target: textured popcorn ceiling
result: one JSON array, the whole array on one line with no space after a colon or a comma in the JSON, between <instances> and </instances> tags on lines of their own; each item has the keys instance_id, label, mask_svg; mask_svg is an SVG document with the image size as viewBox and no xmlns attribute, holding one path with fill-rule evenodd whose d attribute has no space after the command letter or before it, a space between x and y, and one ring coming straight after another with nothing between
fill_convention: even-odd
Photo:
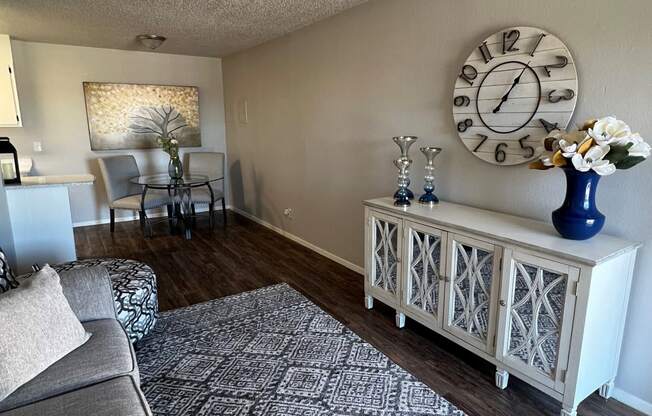
<instances>
[{"instance_id":1,"label":"textured popcorn ceiling","mask_svg":"<svg viewBox=\"0 0 652 416\"><path fill-rule=\"evenodd\" d=\"M362 3L367 0L148 0L0 0L0 33L8 33L15 39L43 42L131 50L147 50L134 39L139 33L160 34L169 38L156 52L206 56L221 56L253 46L288 33Z\"/></svg>"}]
</instances>

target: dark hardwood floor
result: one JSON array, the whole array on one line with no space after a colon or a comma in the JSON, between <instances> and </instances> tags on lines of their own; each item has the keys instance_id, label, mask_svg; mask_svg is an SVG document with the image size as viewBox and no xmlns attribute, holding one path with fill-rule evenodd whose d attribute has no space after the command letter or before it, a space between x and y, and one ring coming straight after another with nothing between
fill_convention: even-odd
<instances>
[{"instance_id":1,"label":"dark hardwood floor","mask_svg":"<svg viewBox=\"0 0 652 416\"><path fill-rule=\"evenodd\" d=\"M199 218L192 240L188 241L179 235L169 235L165 222L154 226L154 238L144 240L138 222L117 223L115 234L110 234L108 224L74 229L79 258L102 257L120 257L140 260L150 265L157 273L160 306L163 311L283 282L288 283L387 355L393 360L471 416L490 415L559 415L560 403L513 377L504 392L494 386L494 367L410 319L404 329L397 329L394 324L394 312L377 301L370 312L363 307L363 280L362 276L239 215L229 212L227 229L221 228L221 215L214 231L209 233L206 218ZM583 402L579 409L579 415L641 415L613 399L607 401L595 394Z\"/></svg>"}]
</instances>

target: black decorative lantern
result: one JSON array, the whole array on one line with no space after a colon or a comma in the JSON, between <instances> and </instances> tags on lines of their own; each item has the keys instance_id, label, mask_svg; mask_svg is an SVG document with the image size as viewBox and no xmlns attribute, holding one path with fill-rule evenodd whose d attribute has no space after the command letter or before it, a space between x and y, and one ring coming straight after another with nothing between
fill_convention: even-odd
<instances>
[{"instance_id":1,"label":"black decorative lantern","mask_svg":"<svg viewBox=\"0 0 652 416\"><path fill-rule=\"evenodd\" d=\"M15 147L10 142L8 137L0 137L0 170L5 184L21 184L17 152Z\"/></svg>"}]
</instances>

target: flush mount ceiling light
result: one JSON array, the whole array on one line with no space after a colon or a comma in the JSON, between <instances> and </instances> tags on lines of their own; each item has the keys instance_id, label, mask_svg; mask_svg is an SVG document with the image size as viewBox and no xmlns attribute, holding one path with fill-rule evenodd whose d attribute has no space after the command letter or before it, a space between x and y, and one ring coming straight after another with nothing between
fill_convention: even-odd
<instances>
[{"instance_id":1,"label":"flush mount ceiling light","mask_svg":"<svg viewBox=\"0 0 652 416\"><path fill-rule=\"evenodd\" d=\"M152 50L156 49L161 46L161 44L167 39L164 36L147 34L137 35L137 39L146 47Z\"/></svg>"}]
</instances>

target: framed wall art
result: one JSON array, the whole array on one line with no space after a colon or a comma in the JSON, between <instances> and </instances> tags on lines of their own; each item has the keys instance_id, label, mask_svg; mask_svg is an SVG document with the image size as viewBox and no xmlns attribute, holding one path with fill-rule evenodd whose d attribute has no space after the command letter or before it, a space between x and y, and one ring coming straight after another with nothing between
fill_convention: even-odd
<instances>
[{"instance_id":1,"label":"framed wall art","mask_svg":"<svg viewBox=\"0 0 652 416\"><path fill-rule=\"evenodd\" d=\"M83 86L89 131L90 144L93 151L126 149L139 149L158 148L156 137L172 137L178 140L181 147L201 147L201 140L199 122L199 95L197 87L187 86L155 85L84 82Z\"/></svg>"}]
</instances>

